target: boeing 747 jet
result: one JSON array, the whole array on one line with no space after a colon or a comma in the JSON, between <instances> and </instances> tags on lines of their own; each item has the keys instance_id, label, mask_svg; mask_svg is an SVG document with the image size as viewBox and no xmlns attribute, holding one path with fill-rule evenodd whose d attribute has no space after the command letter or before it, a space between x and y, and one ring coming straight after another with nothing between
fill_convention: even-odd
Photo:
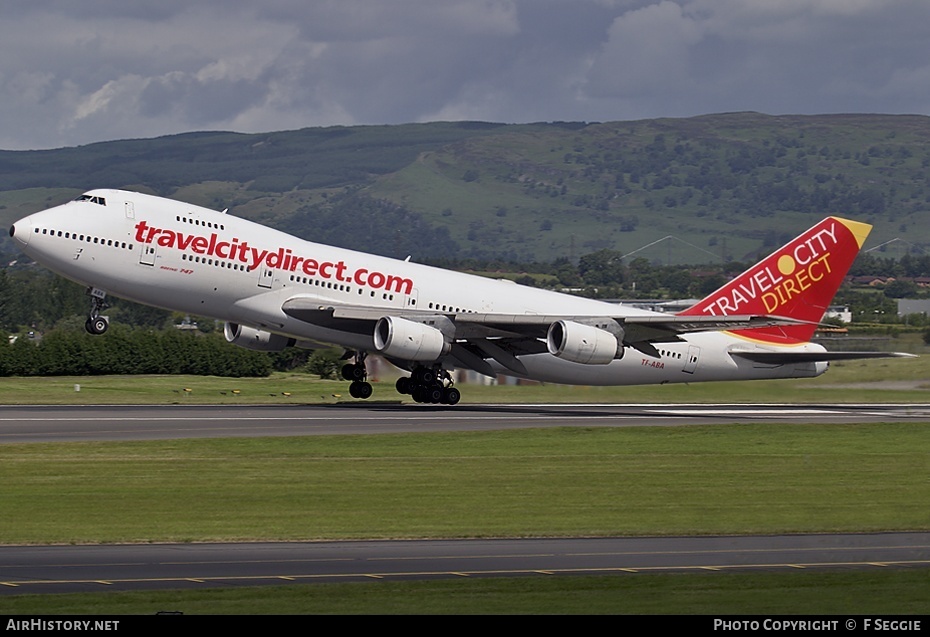
<instances>
[{"instance_id":1,"label":"boeing 747 jet","mask_svg":"<svg viewBox=\"0 0 930 637\"><path fill-rule=\"evenodd\" d=\"M52 271L88 287L92 303L85 328L92 334L103 334L108 328L106 295L225 321L226 340L254 350L275 351L289 346L345 348L347 364L341 369L353 398L369 398L373 388L367 380L366 357L374 352L410 374L399 379L395 388L418 402L456 404L461 397L450 372L461 367L491 376L502 374L554 383L585 385L625 385L809 377L823 373L831 360L896 355L879 353L831 352L810 340L872 226L838 217L826 218L689 309L672 315L548 291L315 243L227 214L164 198L121 190L91 190L72 201L22 218L9 231L22 251Z\"/></svg>"}]
</instances>

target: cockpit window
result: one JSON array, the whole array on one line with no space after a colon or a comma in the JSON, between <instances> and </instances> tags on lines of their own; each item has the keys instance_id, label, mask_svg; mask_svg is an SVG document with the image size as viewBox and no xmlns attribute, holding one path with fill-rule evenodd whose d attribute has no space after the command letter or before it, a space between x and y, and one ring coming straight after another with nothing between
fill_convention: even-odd
<instances>
[{"instance_id":1,"label":"cockpit window","mask_svg":"<svg viewBox=\"0 0 930 637\"><path fill-rule=\"evenodd\" d=\"M84 194L73 200L78 202L85 201L101 205L106 206L106 199L103 197L95 196L88 194Z\"/></svg>"}]
</instances>

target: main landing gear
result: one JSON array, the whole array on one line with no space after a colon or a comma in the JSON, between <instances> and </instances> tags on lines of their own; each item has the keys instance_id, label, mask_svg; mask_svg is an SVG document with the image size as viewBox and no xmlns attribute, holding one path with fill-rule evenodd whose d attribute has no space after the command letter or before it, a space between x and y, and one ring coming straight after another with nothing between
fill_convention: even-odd
<instances>
[{"instance_id":1,"label":"main landing gear","mask_svg":"<svg viewBox=\"0 0 930 637\"><path fill-rule=\"evenodd\" d=\"M105 293L95 288L89 288L88 293L91 297L92 303L89 317L85 323L85 328L87 332L93 335L101 335L107 331L109 323L106 317L100 316L100 312L110 306L105 301Z\"/></svg>"},{"instance_id":2,"label":"main landing gear","mask_svg":"<svg viewBox=\"0 0 930 637\"><path fill-rule=\"evenodd\" d=\"M356 363L349 363L344 365L340 371L344 379L351 381L349 392L353 398L367 399L372 395L373 391L371 384L367 382L367 370L365 364L365 359L368 353L362 352L355 355Z\"/></svg>"},{"instance_id":3,"label":"main landing gear","mask_svg":"<svg viewBox=\"0 0 930 637\"><path fill-rule=\"evenodd\" d=\"M397 391L402 394L410 394L417 403L438 403L452 405L458 403L461 398L461 392L453 386L452 378L448 371L440 369L434 369L418 366L413 371L410 377L402 377L398 379L395 385Z\"/></svg>"},{"instance_id":4,"label":"main landing gear","mask_svg":"<svg viewBox=\"0 0 930 637\"><path fill-rule=\"evenodd\" d=\"M426 403L454 405L460 401L461 393L453 384L452 378L449 372L438 367L432 368L417 366L409 377L405 376L398 379L395 386L400 394L409 394L417 403ZM353 398L366 399L372 395L372 386L367 381L366 352L347 352L344 358L354 357L356 362L344 364L340 371L345 380L351 381L349 392Z\"/></svg>"}]
</instances>

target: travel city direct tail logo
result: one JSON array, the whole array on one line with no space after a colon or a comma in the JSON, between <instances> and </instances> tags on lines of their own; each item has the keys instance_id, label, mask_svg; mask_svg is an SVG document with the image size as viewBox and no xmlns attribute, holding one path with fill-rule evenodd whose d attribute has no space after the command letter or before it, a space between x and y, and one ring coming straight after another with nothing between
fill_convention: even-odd
<instances>
[{"instance_id":1,"label":"travel city direct tail logo","mask_svg":"<svg viewBox=\"0 0 930 637\"><path fill-rule=\"evenodd\" d=\"M771 315L807 321L813 324L738 332L743 335L757 339L781 342L809 340L834 296L871 229L871 225L830 216L770 256L683 313L689 315L731 316L736 315Z\"/></svg>"}]
</instances>

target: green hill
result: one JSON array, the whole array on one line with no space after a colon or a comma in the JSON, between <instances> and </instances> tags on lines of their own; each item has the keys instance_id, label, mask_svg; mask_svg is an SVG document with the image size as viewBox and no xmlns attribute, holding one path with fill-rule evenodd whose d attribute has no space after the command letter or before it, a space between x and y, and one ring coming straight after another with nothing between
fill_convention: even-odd
<instances>
[{"instance_id":1,"label":"green hill","mask_svg":"<svg viewBox=\"0 0 930 637\"><path fill-rule=\"evenodd\" d=\"M585 124L566 122L514 125L469 122L320 128L251 135L217 132L194 133L147 140L129 140L47 151L0 151L0 222L7 222L95 187L125 187L173 197L251 218L314 240L401 257L501 258L524 261L573 258L605 248L626 254L658 242L635 255L662 262L689 263L747 259L777 245L831 213L875 224L867 248L899 237L920 248L930 247L930 187L930 117L918 116L856 115L784 116L738 113L687 118ZM4 257L16 258L8 239L0 248Z\"/></svg>"}]
</instances>

